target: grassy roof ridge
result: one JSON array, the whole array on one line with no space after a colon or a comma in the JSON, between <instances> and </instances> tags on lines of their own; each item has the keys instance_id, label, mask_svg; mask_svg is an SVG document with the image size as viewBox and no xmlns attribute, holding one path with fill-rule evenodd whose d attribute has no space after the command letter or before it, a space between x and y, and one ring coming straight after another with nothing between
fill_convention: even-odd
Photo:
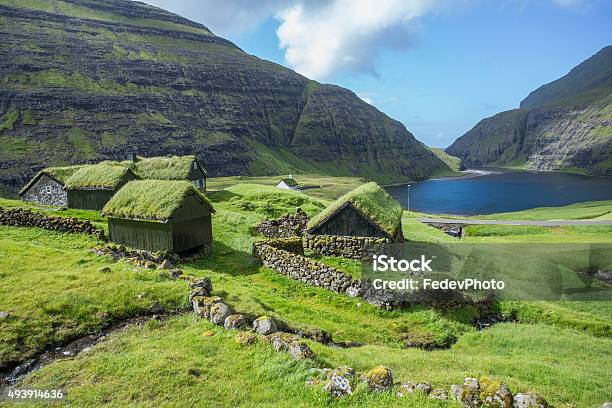
<instances>
[{"instance_id":1,"label":"grassy roof ridge","mask_svg":"<svg viewBox=\"0 0 612 408\"><path fill-rule=\"evenodd\" d=\"M35 184L39 177L46 174L55 179L65 185L66 180L70 177L77 171L86 165L75 165L73 166L68 166L48 167L40 171L23 187L19 193L20 195L24 193Z\"/></svg>"},{"instance_id":2,"label":"grassy roof ridge","mask_svg":"<svg viewBox=\"0 0 612 408\"><path fill-rule=\"evenodd\" d=\"M285 177L287 178L280 179L282 180L278 183L283 182L289 186L297 186L299 185L295 179L293 178Z\"/></svg>"},{"instance_id":3,"label":"grassy roof ridge","mask_svg":"<svg viewBox=\"0 0 612 408\"><path fill-rule=\"evenodd\" d=\"M126 177L129 172L133 173L131 169L123 165L110 162L104 162L93 165L84 166L67 179L65 184L67 189L96 188L115 189Z\"/></svg>"},{"instance_id":4,"label":"grassy roof ridge","mask_svg":"<svg viewBox=\"0 0 612 408\"><path fill-rule=\"evenodd\" d=\"M147 158L138 156L135 165L135 170L142 178L147 179L170 180L183 180L187 179L191 171L192 162L197 161L196 155L175 156L160 156Z\"/></svg>"},{"instance_id":5,"label":"grassy roof ridge","mask_svg":"<svg viewBox=\"0 0 612 408\"><path fill-rule=\"evenodd\" d=\"M348 202L350 203L383 229L388 234L393 236L401 226L402 209L400 204L389 195L384 189L374 182L370 182L360 186L339 198L325 209L311 219L308 224L308 229L314 228L335 212L343 205Z\"/></svg>"},{"instance_id":6,"label":"grassy roof ridge","mask_svg":"<svg viewBox=\"0 0 612 408\"><path fill-rule=\"evenodd\" d=\"M136 180L129 182L118 191L105 206L102 211L104 215L117 218L158 221L164 222L168 220L176 209L180 207L185 197L192 194L199 198L214 212L213 207L209 200L188 181L162 180Z\"/></svg>"}]
</instances>

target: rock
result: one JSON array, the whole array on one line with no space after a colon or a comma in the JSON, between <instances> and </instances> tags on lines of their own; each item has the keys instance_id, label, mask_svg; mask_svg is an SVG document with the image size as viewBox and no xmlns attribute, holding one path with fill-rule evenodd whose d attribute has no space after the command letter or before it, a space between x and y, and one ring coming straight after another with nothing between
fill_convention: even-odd
<instances>
[{"instance_id":1,"label":"rock","mask_svg":"<svg viewBox=\"0 0 612 408\"><path fill-rule=\"evenodd\" d=\"M174 280L178 279L179 277L183 275L183 271L180 269L178 269L174 268L176 269L171 269L169 273L169 276Z\"/></svg>"},{"instance_id":2,"label":"rock","mask_svg":"<svg viewBox=\"0 0 612 408\"><path fill-rule=\"evenodd\" d=\"M212 285L210 278L206 277L200 279L194 280L189 283L189 287L192 289L199 289L205 291L207 294L204 296L209 296L212 291L213 290Z\"/></svg>"},{"instance_id":3,"label":"rock","mask_svg":"<svg viewBox=\"0 0 612 408\"><path fill-rule=\"evenodd\" d=\"M169 270L173 268L173 266L171 262L167 259L165 259L159 264L158 269Z\"/></svg>"},{"instance_id":4,"label":"rock","mask_svg":"<svg viewBox=\"0 0 612 408\"><path fill-rule=\"evenodd\" d=\"M358 297L360 293L360 289L359 288L354 286L351 286L346 289L346 295L350 297ZM357 306L360 307L360 304Z\"/></svg>"},{"instance_id":5,"label":"rock","mask_svg":"<svg viewBox=\"0 0 612 408\"><path fill-rule=\"evenodd\" d=\"M612 402L605 402L607 403L603 403L600 407L601 408L612 408Z\"/></svg>"},{"instance_id":6,"label":"rock","mask_svg":"<svg viewBox=\"0 0 612 408\"><path fill-rule=\"evenodd\" d=\"M156 301L151 305L149 309L149 313L154 314L160 314L165 312L165 310L163 306L158 302Z\"/></svg>"},{"instance_id":7,"label":"rock","mask_svg":"<svg viewBox=\"0 0 612 408\"><path fill-rule=\"evenodd\" d=\"M210 310L213 305L222 301L221 297L215 296L211 297L194 297L192 300L192 306L195 313L199 316L208 319L210 314Z\"/></svg>"},{"instance_id":8,"label":"rock","mask_svg":"<svg viewBox=\"0 0 612 408\"><path fill-rule=\"evenodd\" d=\"M286 333L277 332L272 334L271 334L264 337L265 340L272 345L273 348L277 351L284 351L289 350L290 345L299 341L296 336Z\"/></svg>"},{"instance_id":9,"label":"rock","mask_svg":"<svg viewBox=\"0 0 612 408\"><path fill-rule=\"evenodd\" d=\"M10 317L10 314L7 312L1 311L0 314L0 319L6 319Z\"/></svg>"},{"instance_id":10,"label":"rock","mask_svg":"<svg viewBox=\"0 0 612 408\"><path fill-rule=\"evenodd\" d=\"M408 382L400 385L398 390L396 394L401 397L406 395L415 393L416 392L420 392L426 395L430 393L433 387L428 383L418 383Z\"/></svg>"},{"instance_id":11,"label":"rock","mask_svg":"<svg viewBox=\"0 0 612 408\"><path fill-rule=\"evenodd\" d=\"M232 311L230 307L222 302L219 302L212 305L210 309L209 316L209 320L213 323L219 325L223 325L227 317L231 315Z\"/></svg>"},{"instance_id":12,"label":"rock","mask_svg":"<svg viewBox=\"0 0 612 408\"><path fill-rule=\"evenodd\" d=\"M520 393L515 395L513 399L513 408L548 408L548 403L543 397L536 393L532 392L528 392L524 393Z\"/></svg>"},{"instance_id":13,"label":"rock","mask_svg":"<svg viewBox=\"0 0 612 408\"><path fill-rule=\"evenodd\" d=\"M102 267L98 269L99 272L104 273L109 273L111 272L111 268L109 267Z\"/></svg>"},{"instance_id":14,"label":"rock","mask_svg":"<svg viewBox=\"0 0 612 408\"><path fill-rule=\"evenodd\" d=\"M461 403L465 407L472 408L479 407L483 404L480 398L480 385L478 380L474 378L465 378L463 385L451 385L451 392L457 401Z\"/></svg>"},{"instance_id":15,"label":"rock","mask_svg":"<svg viewBox=\"0 0 612 408\"><path fill-rule=\"evenodd\" d=\"M271 317L267 316L262 316L258 318L253 322L253 327L256 332L262 335L268 335L277 332L277 327L275 321Z\"/></svg>"},{"instance_id":16,"label":"rock","mask_svg":"<svg viewBox=\"0 0 612 408\"><path fill-rule=\"evenodd\" d=\"M354 369L348 366L340 366L330 372L330 375L340 376L348 378L354 378L356 373Z\"/></svg>"},{"instance_id":17,"label":"rock","mask_svg":"<svg viewBox=\"0 0 612 408\"><path fill-rule=\"evenodd\" d=\"M304 359L315 359L316 357L314 353L306 343L300 342L294 342L289 345L289 352L292 357L297 360Z\"/></svg>"},{"instance_id":18,"label":"rock","mask_svg":"<svg viewBox=\"0 0 612 408\"><path fill-rule=\"evenodd\" d=\"M365 374L365 379L367 382L370 389L377 391L381 391L386 390L392 387L393 383L393 376L391 370L387 367L383 366L379 366L372 369Z\"/></svg>"},{"instance_id":19,"label":"rock","mask_svg":"<svg viewBox=\"0 0 612 408\"><path fill-rule=\"evenodd\" d=\"M245 330L249 328L250 326L249 322L246 316L241 314L235 314L227 317L224 322L224 328L227 330L232 329Z\"/></svg>"},{"instance_id":20,"label":"rock","mask_svg":"<svg viewBox=\"0 0 612 408\"><path fill-rule=\"evenodd\" d=\"M428 396L433 399L443 400L447 400L448 396L447 392L443 389L439 388L434 388L429 394Z\"/></svg>"},{"instance_id":21,"label":"rock","mask_svg":"<svg viewBox=\"0 0 612 408\"><path fill-rule=\"evenodd\" d=\"M253 333L249 332L240 332L236 335L235 339L236 343L237 343L244 346L251 345L255 344L258 340L257 336Z\"/></svg>"},{"instance_id":22,"label":"rock","mask_svg":"<svg viewBox=\"0 0 612 408\"><path fill-rule=\"evenodd\" d=\"M323 389L327 392L334 397L340 397L346 395L352 395L353 389L351 382L348 378L338 375L332 375L330 379L326 382Z\"/></svg>"},{"instance_id":23,"label":"rock","mask_svg":"<svg viewBox=\"0 0 612 408\"><path fill-rule=\"evenodd\" d=\"M481 389L480 394L480 399L484 402L487 407L500 408L512 408L513 396L506 384L501 383L499 380L488 377L480 377L480 384Z\"/></svg>"},{"instance_id":24,"label":"rock","mask_svg":"<svg viewBox=\"0 0 612 408\"><path fill-rule=\"evenodd\" d=\"M143 265L145 269L156 269L157 265L156 266L155 262L149 261L145 261Z\"/></svg>"}]
</instances>

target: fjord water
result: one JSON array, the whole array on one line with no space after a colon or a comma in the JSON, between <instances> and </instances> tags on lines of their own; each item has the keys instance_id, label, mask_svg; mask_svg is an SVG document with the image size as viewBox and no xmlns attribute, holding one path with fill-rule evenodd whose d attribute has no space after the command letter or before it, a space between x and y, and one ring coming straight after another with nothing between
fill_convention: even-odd
<instances>
[{"instance_id":1,"label":"fjord water","mask_svg":"<svg viewBox=\"0 0 612 408\"><path fill-rule=\"evenodd\" d=\"M411 210L436 214L474 215L516 211L545 206L561 206L586 201L612 199L612 178L594 177L580 175L548 172L512 171L502 170L496 171L486 170L463 177L433 179L411 184L409 202ZM388 187L387 191L406 208L408 203L408 187L404 185Z\"/></svg>"}]
</instances>

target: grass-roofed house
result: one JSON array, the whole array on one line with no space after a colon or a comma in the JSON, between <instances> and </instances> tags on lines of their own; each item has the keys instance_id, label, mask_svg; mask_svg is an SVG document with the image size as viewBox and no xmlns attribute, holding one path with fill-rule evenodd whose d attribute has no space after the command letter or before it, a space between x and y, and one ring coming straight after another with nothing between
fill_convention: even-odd
<instances>
[{"instance_id":1,"label":"grass-roofed house","mask_svg":"<svg viewBox=\"0 0 612 408\"><path fill-rule=\"evenodd\" d=\"M191 182L197 188L202 192L206 192L206 184L207 174L194 155L186 156L171 156L146 158L142 157L136 157L135 162L135 172L143 179L170 180L182 180Z\"/></svg>"},{"instance_id":2,"label":"grass-roofed house","mask_svg":"<svg viewBox=\"0 0 612 408\"><path fill-rule=\"evenodd\" d=\"M186 181L142 180L129 182L104 207L103 214L108 217L109 236L111 241L135 248L153 251L164 250L177 253L212 244L212 225L211 216L214 211L213 207L204 195L190 183Z\"/></svg>"},{"instance_id":3,"label":"grass-roofed house","mask_svg":"<svg viewBox=\"0 0 612 408\"><path fill-rule=\"evenodd\" d=\"M295 191L300 191L300 187L296 180L294 179L292 174L289 175L289 176L279 181L276 186L277 188L294 190Z\"/></svg>"},{"instance_id":4,"label":"grass-roofed house","mask_svg":"<svg viewBox=\"0 0 612 408\"><path fill-rule=\"evenodd\" d=\"M68 166L64 167L50 167L42 170L35 175L23 188L18 194L24 201L31 202L42 205L56 206L61 207L68 206L67 195L65 188L65 184L68 178L81 168L80 166Z\"/></svg>"},{"instance_id":5,"label":"grass-roofed house","mask_svg":"<svg viewBox=\"0 0 612 408\"><path fill-rule=\"evenodd\" d=\"M104 206L123 185L130 181L138 178L132 170L124 165L110 162L102 162L98 164L83 166L70 177L66 181L65 189L66 187L68 206L69 208L93 210L101 210Z\"/></svg>"},{"instance_id":6,"label":"grass-roofed house","mask_svg":"<svg viewBox=\"0 0 612 408\"><path fill-rule=\"evenodd\" d=\"M372 182L362 185L341 197L309 221L307 228L307 235L324 235L341 236L385 238L391 242L403 242L404 238L401 225L402 211L401 205L376 183Z\"/></svg>"}]
</instances>

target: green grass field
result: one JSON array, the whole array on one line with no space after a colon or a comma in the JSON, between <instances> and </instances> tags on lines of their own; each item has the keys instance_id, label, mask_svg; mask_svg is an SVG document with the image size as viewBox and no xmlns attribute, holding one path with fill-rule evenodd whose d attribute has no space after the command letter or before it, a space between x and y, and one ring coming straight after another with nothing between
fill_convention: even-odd
<instances>
[{"instance_id":1,"label":"green grass field","mask_svg":"<svg viewBox=\"0 0 612 408\"><path fill-rule=\"evenodd\" d=\"M234 334L217 328L189 313L116 334L80 356L52 363L28 377L21 387L68 389L68 403L77 406L176 406L193 405L216 406L240 405L245 406L396 406L439 407L448 405L416 397L406 400L389 393L371 393L362 388L349 397L333 401L323 392L303 386L312 364L331 367L346 363L361 371L383 363L393 370L396 380L428 380L441 387L460 382L465 376L496 375L515 391L536 390L557 406L596 407L612 395L611 375L612 359L612 306L605 302L504 302L498 305L502 312L514 315L521 323L500 324L479 333L470 323L476 312L471 306L451 311L436 311L422 306L386 312L364 302L293 281L257 264L250 255L252 243L259 238L252 227L264 217L274 217L300 206L312 215L323 207L316 196L331 200L358 181L343 177L341 185L301 194L254 185L237 185L228 179L211 181L217 188L234 186L208 195L217 211L213 218L214 248L210 257L181 266L187 274L212 277L214 293L239 312L271 315L296 328L329 330L335 341L355 341L364 346L345 350L308 342L318 357L315 363L293 361L288 354L274 352L267 344L239 348L233 340ZM96 240L83 235L59 234L32 228L0 227L0 311L9 311L11 318L0 320L0 362L24 358L62 340L98 330L107 322L146 312L156 300L170 310L180 311L187 306L188 287L183 280L171 281L161 277L157 271L141 270L124 262L112 263L89 252ZM574 227L560 233L557 229L473 231L466 242L612 242L612 231L598 227ZM403 231L409 240L431 242L455 242L453 237L416 221L411 213L404 212ZM450 348L433 351L401 348L406 339L425 339ZM326 256L321 261L358 274L356 263ZM103 222L96 213L44 210L52 214L76 216ZM19 201L1 200L1 207L23 206ZM99 272L102 266L110 266L112 273ZM214 336L201 335L212 329ZM334 180L319 179L321 185Z\"/></svg>"}]
</instances>

